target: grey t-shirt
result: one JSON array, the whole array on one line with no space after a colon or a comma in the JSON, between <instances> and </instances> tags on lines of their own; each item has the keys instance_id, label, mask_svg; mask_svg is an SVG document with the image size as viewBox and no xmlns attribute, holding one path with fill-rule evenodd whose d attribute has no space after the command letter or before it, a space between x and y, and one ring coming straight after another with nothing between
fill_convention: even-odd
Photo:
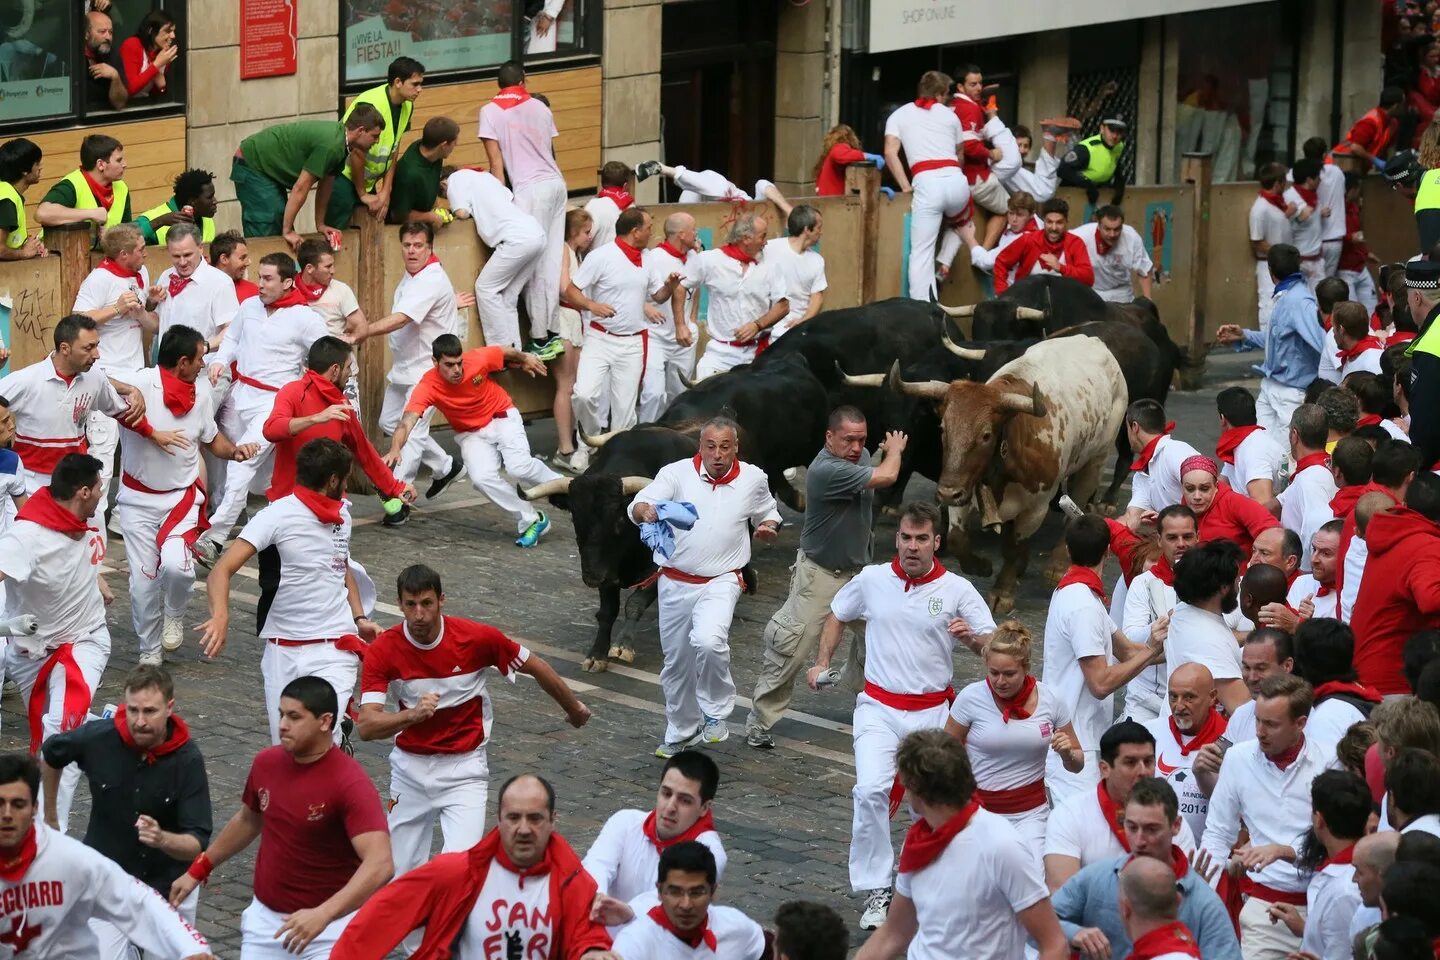
<instances>
[{"instance_id":1,"label":"grey t-shirt","mask_svg":"<svg viewBox=\"0 0 1440 960\"><path fill-rule=\"evenodd\" d=\"M868 452L862 451L860 461L855 463L836 457L823 446L808 468L806 484L806 512L801 538L801 548L816 564L829 569L857 568L870 563L874 491L866 486L874 472Z\"/></svg>"}]
</instances>

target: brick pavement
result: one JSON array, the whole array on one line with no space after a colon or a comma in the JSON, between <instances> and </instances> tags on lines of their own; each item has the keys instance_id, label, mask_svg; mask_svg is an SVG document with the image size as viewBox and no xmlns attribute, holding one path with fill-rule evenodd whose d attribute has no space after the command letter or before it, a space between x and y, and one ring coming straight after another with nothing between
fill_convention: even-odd
<instances>
[{"instance_id":1,"label":"brick pavement","mask_svg":"<svg viewBox=\"0 0 1440 960\"><path fill-rule=\"evenodd\" d=\"M439 569L445 581L448 613L492 622L533 647L575 685L596 716L584 730L574 731L527 677L514 686L497 679L489 685L498 712L490 752L492 784L525 770L540 771L557 786L560 831L582 852L614 809L650 804L660 764L652 752L663 726L657 677L660 661L653 608L635 638L636 662L591 675L578 666L593 635L594 593L581 586L572 528L565 512L552 511L556 526L536 551L514 548L512 524L465 486L448 491L431 509L417 509L408 525L394 530L381 528L373 499L358 503L354 551L380 586L381 624L395 623L392 578L407 564L423 561ZM800 686L791 716L776 729L782 745L771 753L748 749L739 733L749 706L736 706L731 740L712 749L723 769L715 817L731 855L721 898L765 922L784 899L800 897L830 902L853 925L861 903L849 892L846 866L853 780L847 696L811 692ZM217 831L235 810L250 760L267 742L258 668L261 651L250 616L258 591L251 567L234 587L237 605L228 645L219 660L207 663L192 644L171 657L179 707L207 758ZM754 688L765 622L783 599L800 528L788 525L776 546L756 546L759 593L741 600L732 634L733 671L742 698ZM200 904L199 925L221 957L239 956L239 914L249 900L253 850L218 869ZM1218 434L1212 398L1221 381L1242 375L1245 363L1228 354L1216 358L1205 392L1174 395L1170 407L1184 437L1204 450ZM110 577L117 598L109 616L115 649L96 704L116 702L121 680L137 656L122 574ZM1049 589L1042 576L1044 555L1058 538L1059 524L1053 518L1032 544L1037 559L1020 592L1017 615L1040 637ZM4 694L5 728L0 748L22 749L26 732L13 685ZM357 754L384 797L388 780L387 745L361 744ZM956 686L979 677L976 658L962 650L956 655ZM547 421L531 429L537 451L551 449L554 433ZM187 620L192 629L204 619L204 592L198 589ZM881 521L875 556L884 557L894 524ZM934 486L916 479L908 493L928 497ZM109 563L123 565L123 547L113 537ZM81 833L88 803L76 807L75 832ZM995 539L981 536L977 542L994 556ZM494 790L486 822L494 824Z\"/></svg>"}]
</instances>

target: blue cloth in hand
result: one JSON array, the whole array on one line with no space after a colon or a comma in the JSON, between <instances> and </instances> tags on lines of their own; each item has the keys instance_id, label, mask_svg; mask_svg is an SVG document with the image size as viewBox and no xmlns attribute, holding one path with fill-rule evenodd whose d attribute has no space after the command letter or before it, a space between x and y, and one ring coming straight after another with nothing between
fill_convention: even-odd
<instances>
[{"instance_id":1,"label":"blue cloth in hand","mask_svg":"<svg viewBox=\"0 0 1440 960\"><path fill-rule=\"evenodd\" d=\"M698 519L698 512L691 502L663 501L654 504L658 519L651 522L645 522L640 525L640 534L644 543L662 557L668 559L674 551L674 529L690 530Z\"/></svg>"},{"instance_id":2,"label":"blue cloth in hand","mask_svg":"<svg viewBox=\"0 0 1440 960\"><path fill-rule=\"evenodd\" d=\"M885 195L888 200L895 200L895 191L893 188L882 186L880 189L881 193Z\"/></svg>"},{"instance_id":3,"label":"blue cloth in hand","mask_svg":"<svg viewBox=\"0 0 1440 960\"><path fill-rule=\"evenodd\" d=\"M883 169L885 165L885 160L882 154L866 153L864 155L867 161L872 162L878 169Z\"/></svg>"}]
</instances>

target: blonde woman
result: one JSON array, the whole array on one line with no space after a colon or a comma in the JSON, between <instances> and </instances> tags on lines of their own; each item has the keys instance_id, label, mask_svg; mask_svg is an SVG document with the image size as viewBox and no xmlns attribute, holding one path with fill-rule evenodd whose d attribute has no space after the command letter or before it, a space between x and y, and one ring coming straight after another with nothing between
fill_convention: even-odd
<instances>
[{"instance_id":1,"label":"blonde woman","mask_svg":"<svg viewBox=\"0 0 1440 960\"><path fill-rule=\"evenodd\" d=\"M557 469L582 472L589 458L577 451L572 396L584 337L582 320L578 311L564 301L562 296L557 313L557 333L565 343L565 350L550 366L550 373L555 385L553 411L558 437L557 450L550 460L550 464ZM590 249L593 237L593 218L584 209L574 208L567 211L565 222L565 252L561 266L560 287L562 291L567 287L571 276L578 269L580 256Z\"/></svg>"},{"instance_id":2,"label":"blonde woman","mask_svg":"<svg viewBox=\"0 0 1440 960\"><path fill-rule=\"evenodd\" d=\"M945 729L966 746L977 787L975 794L982 807L1009 820L1041 862L1049 807L1045 786L1046 754L1053 749L1070 773L1080 773L1086 761L1071 723L1070 714L1060 697L1030 674L1032 639L1026 627L1015 619L1002 622L982 651L986 678L966 686L956 697Z\"/></svg>"}]
</instances>

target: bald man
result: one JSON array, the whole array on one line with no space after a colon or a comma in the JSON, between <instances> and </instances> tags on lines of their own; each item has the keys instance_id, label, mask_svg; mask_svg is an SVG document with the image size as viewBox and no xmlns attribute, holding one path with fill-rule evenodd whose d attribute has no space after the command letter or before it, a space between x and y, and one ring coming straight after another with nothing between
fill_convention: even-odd
<instances>
[{"instance_id":1,"label":"bald man","mask_svg":"<svg viewBox=\"0 0 1440 960\"><path fill-rule=\"evenodd\" d=\"M1401 834L1396 831L1386 831L1363 836L1355 846L1352 854L1353 878L1360 894L1362 905L1354 914L1349 932L1352 940L1359 934L1381 922L1380 897L1384 873L1395 861Z\"/></svg>"},{"instance_id":2,"label":"bald man","mask_svg":"<svg viewBox=\"0 0 1440 960\"><path fill-rule=\"evenodd\" d=\"M1147 857L1136 857L1120 871L1119 907L1122 921L1133 945L1133 956L1142 956L1156 960L1192 960L1200 955L1196 939L1186 926L1177 919L1180 903L1173 869L1157 860Z\"/></svg>"},{"instance_id":3,"label":"bald man","mask_svg":"<svg viewBox=\"0 0 1440 960\"><path fill-rule=\"evenodd\" d=\"M1144 724L1156 740L1156 774L1170 783L1178 798L1180 813L1196 836L1203 835L1209 799L1197 783L1192 766L1196 753L1204 746L1214 743L1226 733L1227 720L1217 709L1217 691L1211 672L1201 663L1186 663L1175 669L1169 677L1167 691L1169 713Z\"/></svg>"},{"instance_id":4,"label":"bald man","mask_svg":"<svg viewBox=\"0 0 1440 960\"><path fill-rule=\"evenodd\" d=\"M1240 595L1240 609L1252 627L1259 624L1260 618L1266 606L1272 604L1285 606L1290 582L1282 569L1267 562L1253 563L1242 577Z\"/></svg>"}]
</instances>

